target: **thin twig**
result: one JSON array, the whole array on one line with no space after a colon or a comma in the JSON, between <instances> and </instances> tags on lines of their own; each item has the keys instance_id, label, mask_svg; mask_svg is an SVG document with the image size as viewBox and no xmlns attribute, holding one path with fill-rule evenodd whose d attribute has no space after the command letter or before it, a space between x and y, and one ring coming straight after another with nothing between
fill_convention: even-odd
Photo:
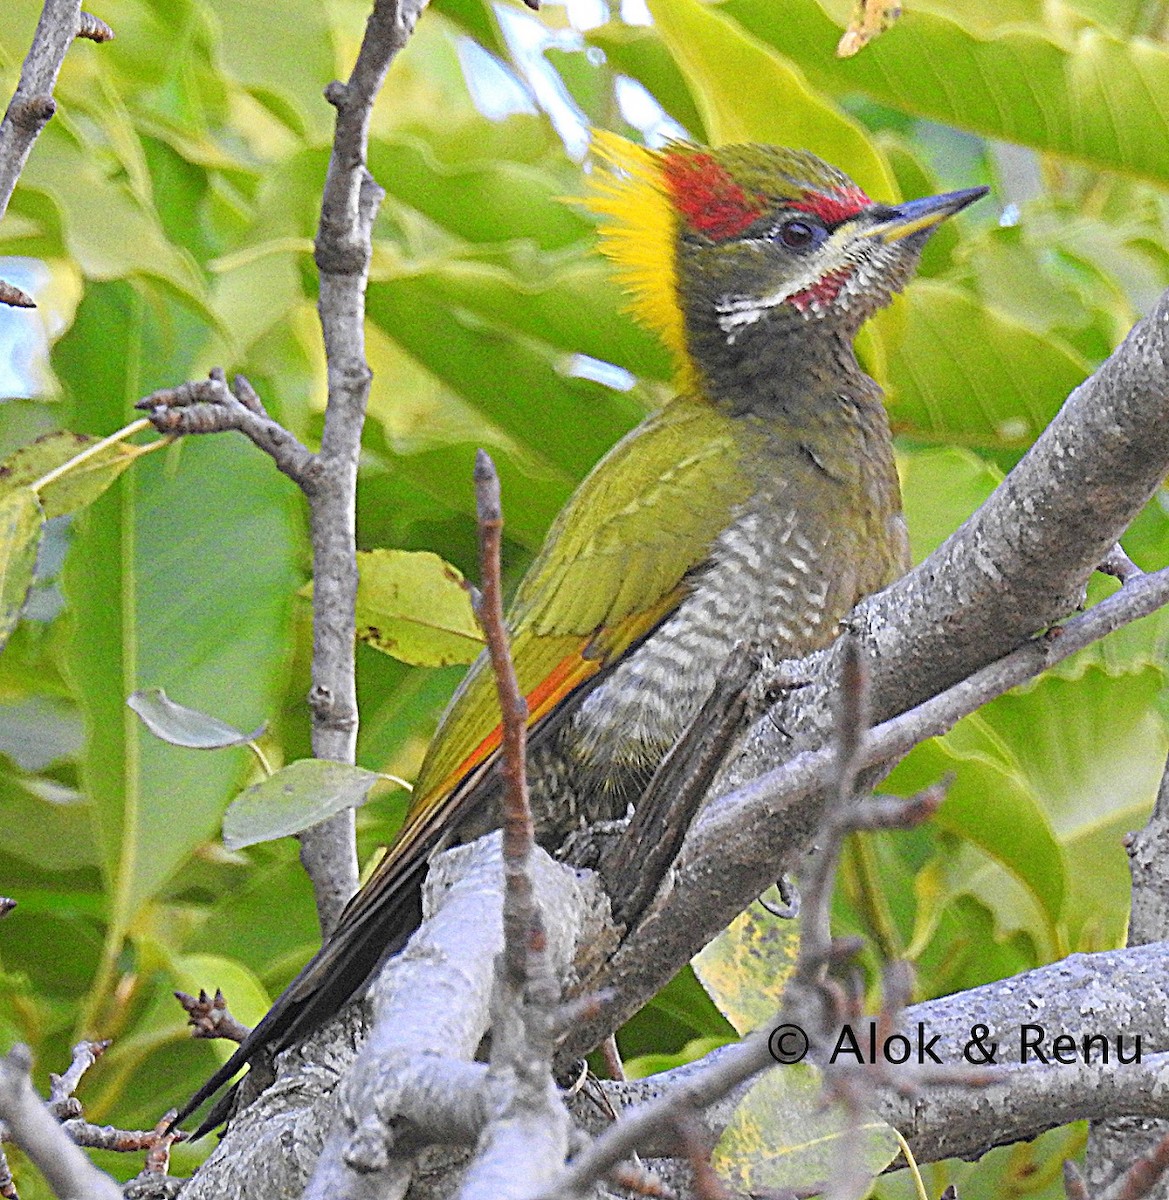
<instances>
[{"instance_id":1,"label":"thin twig","mask_svg":"<svg viewBox=\"0 0 1169 1200\"><path fill-rule=\"evenodd\" d=\"M223 372L218 368L211 371L208 378L156 391L136 403L135 408L146 413L157 432L174 436L216 433L232 430L240 432L271 457L277 468L299 486L311 502L321 471L319 460L296 437L269 416L247 379L237 374L230 389Z\"/></svg>"},{"instance_id":2,"label":"thin twig","mask_svg":"<svg viewBox=\"0 0 1169 1200\"><path fill-rule=\"evenodd\" d=\"M626 1076L624 1066L615 1035L610 1035L601 1045L600 1049L605 1063L609 1080L619 1082L626 1082Z\"/></svg>"},{"instance_id":3,"label":"thin twig","mask_svg":"<svg viewBox=\"0 0 1169 1200\"><path fill-rule=\"evenodd\" d=\"M209 996L205 989L201 989L197 998L180 991L173 993L187 1014L194 1038L210 1039L221 1038L240 1043L245 1039L250 1029L231 1014L222 991L218 988L213 996Z\"/></svg>"},{"instance_id":4,"label":"thin twig","mask_svg":"<svg viewBox=\"0 0 1169 1200\"><path fill-rule=\"evenodd\" d=\"M676 1115L675 1124L683 1152L690 1163L694 1178L694 1195L700 1200L729 1200L729 1194L713 1169L711 1158L712 1147L701 1124L693 1112L683 1112Z\"/></svg>"},{"instance_id":5,"label":"thin twig","mask_svg":"<svg viewBox=\"0 0 1169 1200\"><path fill-rule=\"evenodd\" d=\"M76 37L100 43L104 43L114 39L114 32L108 24L99 18L85 11L80 11Z\"/></svg>"},{"instance_id":6,"label":"thin twig","mask_svg":"<svg viewBox=\"0 0 1169 1200\"><path fill-rule=\"evenodd\" d=\"M128 1130L108 1125L100 1126L81 1118L73 1118L62 1123L62 1128L77 1146L92 1149L122 1153L149 1152L156 1147L161 1139L167 1139L167 1145L186 1139L188 1135L182 1132L169 1130L168 1125L174 1113L171 1109L153 1130Z\"/></svg>"},{"instance_id":7,"label":"thin twig","mask_svg":"<svg viewBox=\"0 0 1169 1200\"><path fill-rule=\"evenodd\" d=\"M1091 1200L1081 1173L1075 1163L1070 1160L1065 1160L1063 1164L1063 1178L1066 1200Z\"/></svg>"},{"instance_id":8,"label":"thin twig","mask_svg":"<svg viewBox=\"0 0 1169 1200\"><path fill-rule=\"evenodd\" d=\"M84 1196L92 1200L121 1200L121 1190L109 1176L95 1167L52 1115L33 1088L30 1077L31 1055L26 1047L18 1044L0 1063L0 1117L7 1127L9 1138L20 1147L41 1172L56 1195L63 1198Z\"/></svg>"},{"instance_id":9,"label":"thin twig","mask_svg":"<svg viewBox=\"0 0 1169 1200\"><path fill-rule=\"evenodd\" d=\"M551 968L544 915L537 903L533 876L535 841L526 770L527 703L518 683L503 612L500 554L503 522L498 476L489 454L477 452L474 475L479 533L482 594L478 610L493 668L502 715L501 770L503 781L504 949L497 962L492 1004L492 1047L489 1075L494 1102L492 1115L480 1139L478 1155L468 1169L459 1194L464 1199L526 1197L562 1167L568 1151L570 1123L553 1078L552 1063L559 1004L559 986Z\"/></svg>"},{"instance_id":10,"label":"thin twig","mask_svg":"<svg viewBox=\"0 0 1169 1200\"><path fill-rule=\"evenodd\" d=\"M309 501L314 578L312 684L308 697L313 719L312 746L315 757L348 763L354 762L358 723L355 674L356 532L355 524L357 468L371 376L364 349L364 300L372 249L373 222L384 194L366 168L371 110L393 58L406 43L426 0L376 0L349 81L330 83L324 95L336 110L336 125L313 254L320 276L318 307L327 362L328 394L320 453L313 455L267 414L252 387L240 377L229 390L221 372L213 372L209 381L157 392L140 403L160 431L176 433L242 432L272 457L277 466L301 487ZM328 936L358 885L354 813L348 808L300 834L302 864L312 881L322 935Z\"/></svg>"},{"instance_id":11,"label":"thin twig","mask_svg":"<svg viewBox=\"0 0 1169 1200\"><path fill-rule=\"evenodd\" d=\"M46 0L29 51L24 61L19 82L0 124L0 220L5 215L14 189L37 137L57 109L52 93L65 56L75 36L89 36L81 20L80 0ZM0 304L22 308L35 308L35 302L26 292L10 283L0 280ZM102 22L97 22L111 38L113 32Z\"/></svg>"},{"instance_id":12,"label":"thin twig","mask_svg":"<svg viewBox=\"0 0 1169 1200\"><path fill-rule=\"evenodd\" d=\"M1153 1189L1169 1169L1169 1134L1160 1140L1149 1152L1136 1161L1122 1177L1100 1194L1100 1200L1141 1200L1152 1193Z\"/></svg>"},{"instance_id":13,"label":"thin twig","mask_svg":"<svg viewBox=\"0 0 1169 1200\"><path fill-rule=\"evenodd\" d=\"M5 215L14 188L37 136L56 110L52 92L65 56L79 28L81 0L46 0L29 51L24 61L19 82L0 126L0 219Z\"/></svg>"},{"instance_id":14,"label":"thin twig","mask_svg":"<svg viewBox=\"0 0 1169 1200\"><path fill-rule=\"evenodd\" d=\"M75 1099L74 1094L84 1075L97 1061L112 1043L107 1039L98 1041L81 1041L73 1047L70 1067L61 1075L50 1073L50 1089L49 1106L59 1120L80 1115L80 1106Z\"/></svg>"},{"instance_id":15,"label":"thin twig","mask_svg":"<svg viewBox=\"0 0 1169 1200\"><path fill-rule=\"evenodd\" d=\"M0 303L12 307L32 309L36 307L35 301L25 292L17 286L6 281L0 279Z\"/></svg>"},{"instance_id":16,"label":"thin twig","mask_svg":"<svg viewBox=\"0 0 1169 1200\"><path fill-rule=\"evenodd\" d=\"M474 477L479 535L482 594L478 612L492 664L502 716L501 764L499 769L503 782L503 855L505 867L504 917L504 955L514 986L524 988L534 970L543 968L529 962L530 955L542 958L545 942L542 919L535 905L529 863L534 844L534 826L527 784L526 759L528 705L518 683L503 612L501 554L503 520L498 476L490 456L481 449L476 454Z\"/></svg>"}]
</instances>

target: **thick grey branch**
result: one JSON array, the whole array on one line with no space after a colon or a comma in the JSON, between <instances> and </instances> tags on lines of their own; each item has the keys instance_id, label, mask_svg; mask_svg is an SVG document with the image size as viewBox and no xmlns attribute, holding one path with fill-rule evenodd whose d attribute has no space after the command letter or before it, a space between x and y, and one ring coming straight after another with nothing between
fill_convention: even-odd
<instances>
[{"instance_id":1,"label":"thick grey branch","mask_svg":"<svg viewBox=\"0 0 1169 1200\"><path fill-rule=\"evenodd\" d=\"M232 1120L224 1140L188 1185L188 1200L241 1200L245 1197L301 1194L308 1180L308 1196L348 1197L401 1195L409 1184L418 1150L434 1142L473 1148L492 1107L484 1065L470 1062L490 1023L490 988L495 958L502 946L500 838L495 835L438 856L425 883L424 900L428 917L402 954L389 961L371 991L374 1026L357 1054L363 1005L354 1005L312 1039L278 1058L276 1083ZM537 893L549 927L549 953L559 977L571 976L576 943L593 941L605 907L596 884L538 852L535 858Z\"/></svg>"}]
</instances>

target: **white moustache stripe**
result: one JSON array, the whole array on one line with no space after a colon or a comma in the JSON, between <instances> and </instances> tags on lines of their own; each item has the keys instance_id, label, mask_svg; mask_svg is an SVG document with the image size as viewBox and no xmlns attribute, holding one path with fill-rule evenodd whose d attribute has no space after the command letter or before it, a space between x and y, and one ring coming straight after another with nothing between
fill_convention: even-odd
<instances>
[{"instance_id":1,"label":"white moustache stripe","mask_svg":"<svg viewBox=\"0 0 1169 1200\"><path fill-rule=\"evenodd\" d=\"M843 268L854 268L857 264L846 248L855 239L843 228L836 231L809 263L806 272L796 279L787 281L781 288L765 296L725 294L715 305L720 329L732 338L736 331L759 320L766 312L784 303L794 296L813 288L828 275ZM755 239L760 248L766 248L771 243Z\"/></svg>"}]
</instances>

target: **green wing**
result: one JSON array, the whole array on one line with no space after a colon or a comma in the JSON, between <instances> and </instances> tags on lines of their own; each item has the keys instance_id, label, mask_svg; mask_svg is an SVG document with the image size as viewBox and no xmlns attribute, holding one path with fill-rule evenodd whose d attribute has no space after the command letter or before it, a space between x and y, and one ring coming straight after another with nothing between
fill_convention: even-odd
<instances>
[{"instance_id":1,"label":"green wing","mask_svg":"<svg viewBox=\"0 0 1169 1200\"><path fill-rule=\"evenodd\" d=\"M705 402L681 397L645 421L617 444L584 480L552 526L543 547L522 582L507 616L520 689L528 696L532 722L538 721L589 677L623 653L679 603L684 575L703 561L714 538L727 526L735 506L746 496L749 485L740 467L740 447L732 421ZM480 656L456 692L428 752L415 789L411 815L442 801L466 771L491 754L500 716L494 680L485 656Z\"/></svg>"}]
</instances>

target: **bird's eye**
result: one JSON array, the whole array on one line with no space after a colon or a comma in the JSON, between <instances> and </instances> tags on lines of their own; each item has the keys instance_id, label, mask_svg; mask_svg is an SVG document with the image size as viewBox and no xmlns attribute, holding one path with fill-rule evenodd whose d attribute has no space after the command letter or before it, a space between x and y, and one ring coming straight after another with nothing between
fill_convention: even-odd
<instances>
[{"instance_id":1,"label":"bird's eye","mask_svg":"<svg viewBox=\"0 0 1169 1200\"><path fill-rule=\"evenodd\" d=\"M806 248L816 241L817 227L807 221L799 219L791 219L782 223L777 231L779 239L786 247L797 250Z\"/></svg>"}]
</instances>

